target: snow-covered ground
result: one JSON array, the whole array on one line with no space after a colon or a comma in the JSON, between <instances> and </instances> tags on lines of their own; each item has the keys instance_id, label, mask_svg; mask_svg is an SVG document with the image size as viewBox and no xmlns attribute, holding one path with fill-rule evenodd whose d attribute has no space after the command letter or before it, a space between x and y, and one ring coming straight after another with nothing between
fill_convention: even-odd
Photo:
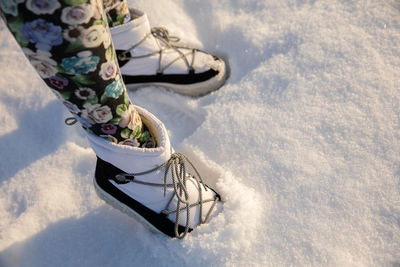
<instances>
[{"instance_id":1,"label":"snow-covered ground","mask_svg":"<svg viewBox=\"0 0 400 267\"><path fill-rule=\"evenodd\" d=\"M62 121L69 114L48 90L31 67L2 23L0 27L0 212L0 266L311 266L400 266L400 260L400 15L400 2L396 0L365 0L361 1L315 0L218 0L136 0L133 4L147 12L153 25L167 25L172 33L182 36L191 43L229 58L231 65L231 78L221 90L199 99L179 96L158 88L144 88L129 94L135 103L148 109L159 117L168 127L175 148L190 155L199 166L207 181L215 185L225 198L224 210L208 224L200 227L183 241L173 240L147 230L142 224L110 207L97 197L92 185L95 157L78 126L66 127Z\"/></svg>"}]
</instances>

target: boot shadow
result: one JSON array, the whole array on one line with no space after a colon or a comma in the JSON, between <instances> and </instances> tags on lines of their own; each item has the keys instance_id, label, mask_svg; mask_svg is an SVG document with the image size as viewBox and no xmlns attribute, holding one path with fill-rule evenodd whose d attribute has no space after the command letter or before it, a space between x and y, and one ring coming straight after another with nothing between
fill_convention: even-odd
<instances>
[{"instance_id":1,"label":"boot shadow","mask_svg":"<svg viewBox=\"0 0 400 267\"><path fill-rule=\"evenodd\" d=\"M171 144L175 147L179 144L186 138L192 135L197 129L204 122L206 114L205 111L195 106L190 104L191 98L168 91L164 88L161 87L157 88L153 86L147 86L133 92L128 92L133 102L146 109L156 116L165 126L170 138Z\"/></svg>"},{"instance_id":2,"label":"boot shadow","mask_svg":"<svg viewBox=\"0 0 400 267\"><path fill-rule=\"evenodd\" d=\"M159 233L155 233L136 220L106 205L102 205L81 217L71 217L59 220L50 224L41 231L22 241L15 242L0 252L0 266L17 266L21 267L28 266L116 266L158 266L161 260L170 257L170 248L182 249L181 244ZM157 243L157 251L153 250Z\"/></svg>"},{"instance_id":3,"label":"boot shadow","mask_svg":"<svg viewBox=\"0 0 400 267\"><path fill-rule=\"evenodd\" d=\"M15 109L15 118L17 122L18 128L13 131L0 136L0 151L2 151L2 156L0 162L0 183L15 175L19 171L29 165L33 162L45 156L54 152L65 139L65 130L63 124L63 108L61 104L56 101L52 101L42 108L37 110L23 109ZM10 98L9 101L18 102Z\"/></svg>"},{"instance_id":4,"label":"boot shadow","mask_svg":"<svg viewBox=\"0 0 400 267\"><path fill-rule=\"evenodd\" d=\"M254 40L249 39L240 27L233 25L226 26L221 31L221 27L214 18L219 16L218 9L214 9L211 0L206 0L209 4L204 3L200 5L195 1L183 1L184 11L193 19L200 40L204 45L204 49L208 52L222 58L229 63L230 71L230 76L227 83L235 83L246 77L250 71L258 67L263 62L267 61L274 56L280 54L285 54L294 49L296 52L298 48L299 38L293 34L289 33L285 34L283 38L276 40L271 37L271 40L266 40L261 45ZM228 3L233 9L239 10L242 5L234 1ZM256 0L253 5L259 4ZM230 15L235 16L235 14Z\"/></svg>"}]
</instances>

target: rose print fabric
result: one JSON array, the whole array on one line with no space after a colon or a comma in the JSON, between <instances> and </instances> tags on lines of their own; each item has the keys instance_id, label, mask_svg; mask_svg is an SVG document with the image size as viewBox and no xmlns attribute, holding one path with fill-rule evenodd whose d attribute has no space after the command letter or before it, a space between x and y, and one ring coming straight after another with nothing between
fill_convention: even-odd
<instances>
[{"instance_id":1,"label":"rose print fabric","mask_svg":"<svg viewBox=\"0 0 400 267\"><path fill-rule=\"evenodd\" d=\"M0 0L0 8L8 26L30 62L40 76L67 108L82 125L85 130L116 143L133 146L152 147L154 142L134 107L127 96L126 89L121 76L103 8L103 2L94 0Z\"/></svg>"},{"instance_id":2,"label":"rose print fabric","mask_svg":"<svg viewBox=\"0 0 400 267\"><path fill-rule=\"evenodd\" d=\"M126 0L103 0L104 9L105 9L107 16L108 23L110 27L120 25L129 21L131 18L128 5Z\"/></svg>"},{"instance_id":3,"label":"rose print fabric","mask_svg":"<svg viewBox=\"0 0 400 267\"><path fill-rule=\"evenodd\" d=\"M103 4L106 14L108 23L110 27L120 25L129 21L131 18L127 1L125 0L102 0ZM44 14L52 14L53 11L59 8L60 2L56 1L46 0L29 0L27 4L32 11L39 15ZM17 16L18 11L17 7L19 3L22 3L26 0L0 0L0 7L3 12L15 16ZM88 2L87 1L73 0L65 0L64 3L73 5L75 4L77 5Z\"/></svg>"}]
</instances>

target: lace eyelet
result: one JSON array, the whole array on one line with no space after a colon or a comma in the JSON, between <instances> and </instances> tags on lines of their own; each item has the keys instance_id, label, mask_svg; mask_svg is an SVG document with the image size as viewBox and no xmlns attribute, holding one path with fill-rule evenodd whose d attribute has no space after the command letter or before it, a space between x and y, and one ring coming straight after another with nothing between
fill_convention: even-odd
<instances>
[{"instance_id":1,"label":"lace eyelet","mask_svg":"<svg viewBox=\"0 0 400 267\"><path fill-rule=\"evenodd\" d=\"M127 60L127 56L124 54L120 54L119 56L118 54L118 59L121 61L126 61Z\"/></svg>"},{"instance_id":2,"label":"lace eyelet","mask_svg":"<svg viewBox=\"0 0 400 267\"><path fill-rule=\"evenodd\" d=\"M64 120L66 121L64 121L66 125L71 126L78 122L78 120L74 117L69 117Z\"/></svg>"}]
</instances>

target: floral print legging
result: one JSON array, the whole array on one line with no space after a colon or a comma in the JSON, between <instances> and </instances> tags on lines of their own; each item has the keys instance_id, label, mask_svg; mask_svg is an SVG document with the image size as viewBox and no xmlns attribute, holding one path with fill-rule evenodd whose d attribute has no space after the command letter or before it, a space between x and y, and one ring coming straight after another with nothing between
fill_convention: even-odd
<instances>
[{"instance_id":1,"label":"floral print legging","mask_svg":"<svg viewBox=\"0 0 400 267\"><path fill-rule=\"evenodd\" d=\"M111 0L0 0L0 7L4 20L28 59L39 75L61 101L80 123L85 130L113 142L125 145L147 147L154 147L154 141L128 97L120 72L108 27L122 24L130 19L128 7L126 1Z\"/></svg>"}]
</instances>

